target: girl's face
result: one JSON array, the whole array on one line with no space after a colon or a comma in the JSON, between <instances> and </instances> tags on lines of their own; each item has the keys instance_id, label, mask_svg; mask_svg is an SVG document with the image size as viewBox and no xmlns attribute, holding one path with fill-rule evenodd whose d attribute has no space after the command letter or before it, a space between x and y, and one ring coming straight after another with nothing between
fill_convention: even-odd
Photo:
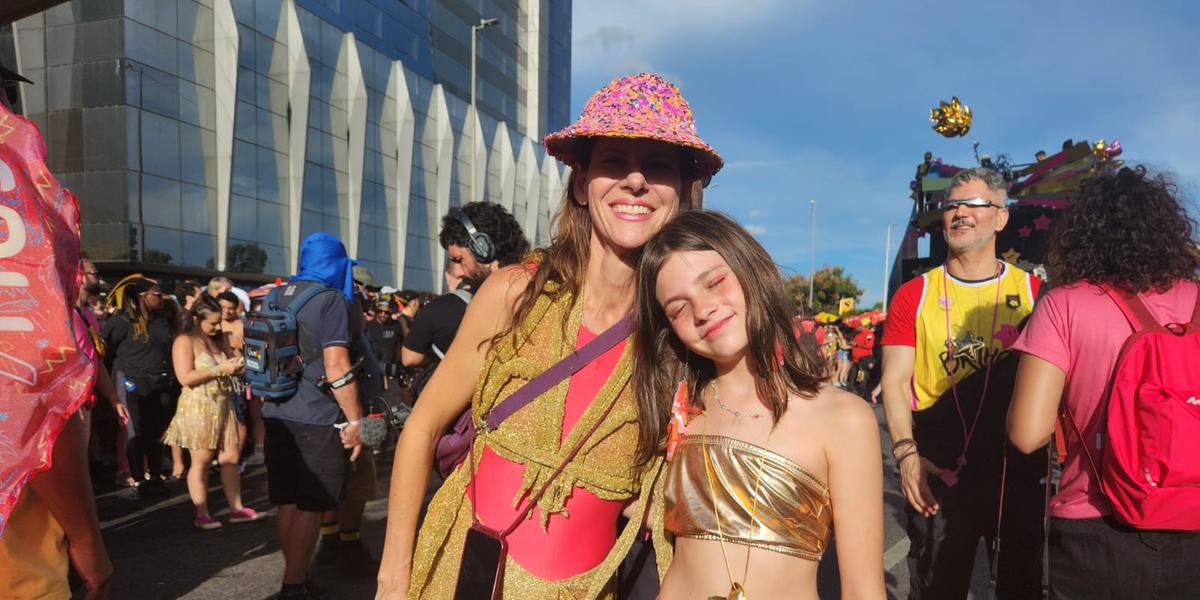
<instances>
[{"instance_id":1,"label":"girl's face","mask_svg":"<svg viewBox=\"0 0 1200 600\"><path fill-rule=\"evenodd\" d=\"M200 320L199 327L202 334L209 337L214 337L220 332L221 316L221 312L212 312L207 314Z\"/></svg>"},{"instance_id":2,"label":"girl's face","mask_svg":"<svg viewBox=\"0 0 1200 600\"><path fill-rule=\"evenodd\" d=\"M664 263L657 276L655 294L675 334L689 350L718 364L732 364L744 356L748 346L745 295L737 277L723 257L715 251L685 251L673 253Z\"/></svg>"},{"instance_id":3,"label":"girl's face","mask_svg":"<svg viewBox=\"0 0 1200 600\"><path fill-rule=\"evenodd\" d=\"M619 250L635 250L641 247L675 215L680 206L683 183L678 146L653 140L612 138L598 138L593 147L589 164L584 176L576 179L575 198L582 204L586 204L593 224L593 240Z\"/></svg>"}]
</instances>

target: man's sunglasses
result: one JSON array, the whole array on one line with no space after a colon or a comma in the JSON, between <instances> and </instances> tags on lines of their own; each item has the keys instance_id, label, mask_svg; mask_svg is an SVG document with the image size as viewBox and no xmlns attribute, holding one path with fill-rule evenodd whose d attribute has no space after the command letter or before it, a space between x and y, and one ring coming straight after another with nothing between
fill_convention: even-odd
<instances>
[{"instance_id":1,"label":"man's sunglasses","mask_svg":"<svg viewBox=\"0 0 1200 600\"><path fill-rule=\"evenodd\" d=\"M973 198L949 200L942 203L943 209L948 211L957 208L961 206L971 208L991 207L1000 209L1006 207L1002 204L996 204L987 199L979 197Z\"/></svg>"}]
</instances>

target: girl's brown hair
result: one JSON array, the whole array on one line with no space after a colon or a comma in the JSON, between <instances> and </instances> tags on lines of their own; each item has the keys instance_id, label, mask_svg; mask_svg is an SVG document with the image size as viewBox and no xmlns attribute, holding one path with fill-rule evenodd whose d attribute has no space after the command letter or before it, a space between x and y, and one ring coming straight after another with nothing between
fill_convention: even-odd
<instances>
[{"instance_id":1,"label":"girl's brown hair","mask_svg":"<svg viewBox=\"0 0 1200 600\"><path fill-rule=\"evenodd\" d=\"M221 315L221 308L218 301L207 294L201 294L188 311L188 317L186 325L182 333L202 340L203 334L199 324L213 314ZM232 354L226 335L218 334L216 338L218 347L226 356Z\"/></svg>"},{"instance_id":2,"label":"girl's brown hair","mask_svg":"<svg viewBox=\"0 0 1200 600\"><path fill-rule=\"evenodd\" d=\"M676 335L656 295L657 275L671 255L679 252L714 251L721 255L737 278L745 294L748 355L757 378L757 392L776 423L786 409L790 394L813 398L826 378L824 363L811 343L802 342L792 325L797 309L786 293L782 276L768 253L753 236L729 217L719 212L696 210L680 214L644 247L637 274L634 386L639 415L639 434L638 463L643 464L663 450L674 392L681 381L686 381L691 406L703 408L699 393L715 379L715 367L709 359L688 352Z\"/></svg>"}]
</instances>

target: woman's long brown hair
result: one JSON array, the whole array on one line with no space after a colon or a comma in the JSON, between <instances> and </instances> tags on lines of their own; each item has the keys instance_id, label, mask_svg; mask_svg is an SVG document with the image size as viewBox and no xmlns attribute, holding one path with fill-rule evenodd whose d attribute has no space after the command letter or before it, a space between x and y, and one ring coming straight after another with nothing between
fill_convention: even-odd
<instances>
[{"instance_id":1,"label":"woman's long brown hair","mask_svg":"<svg viewBox=\"0 0 1200 600\"><path fill-rule=\"evenodd\" d=\"M726 215L718 212L696 210L681 213L644 247L637 274L634 386L639 415L638 464L643 464L663 450L673 396L679 382L686 381L691 406L703 408L700 393L715 377L715 367L709 359L688 352L675 334L663 309L656 298L656 286L659 272L672 253L692 251L715 251L724 259L737 277L745 295L748 355L757 378L757 393L776 423L787 408L789 395L814 398L825 378L825 365L811 342L800 339L792 325L797 309L786 293L782 276L768 253L751 234Z\"/></svg>"}]
</instances>

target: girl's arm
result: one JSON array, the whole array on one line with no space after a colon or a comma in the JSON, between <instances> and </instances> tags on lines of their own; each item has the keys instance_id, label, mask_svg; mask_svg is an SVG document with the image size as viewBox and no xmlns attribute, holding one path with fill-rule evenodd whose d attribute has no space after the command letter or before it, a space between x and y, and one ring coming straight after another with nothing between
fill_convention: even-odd
<instances>
[{"instance_id":1,"label":"girl's arm","mask_svg":"<svg viewBox=\"0 0 1200 600\"><path fill-rule=\"evenodd\" d=\"M232 374L236 368L232 362L227 360L221 362L215 367L198 370L194 368L194 355L191 336L181 335L175 338L172 347L172 361L176 377L181 385L192 387L214 380L223 375Z\"/></svg>"},{"instance_id":2,"label":"girl's arm","mask_svg":"<svg viewBox=\"0 0 1200 600\"><path fill-rule=\"evenodd\" d=\"M529 282L529 272L523 266L511 266L492 274L480 288L469 305L452 344L431 378L403 429L395 450L394 464L405 467L393 469L390 487L385 543L378 576L377 599L401 599L408 595L418 521L437 442L446 429L468 408L492 338L508 327L515 309L515 304Z\"/></svg>"},{"instance_id":3,"label":"girl's arm","mask_svg":"<svg viewBox=\"0 0 1200 600\"><path fill-rule=\"evenodd\" d=\"M874 413L860 398L844 392L835 392L841 397L832 415L825 453L829 466L829 480L842 594L842 598L881 600L885 598L883 555L883 494L880 434Z\"/></svg>"}]
</instances>

